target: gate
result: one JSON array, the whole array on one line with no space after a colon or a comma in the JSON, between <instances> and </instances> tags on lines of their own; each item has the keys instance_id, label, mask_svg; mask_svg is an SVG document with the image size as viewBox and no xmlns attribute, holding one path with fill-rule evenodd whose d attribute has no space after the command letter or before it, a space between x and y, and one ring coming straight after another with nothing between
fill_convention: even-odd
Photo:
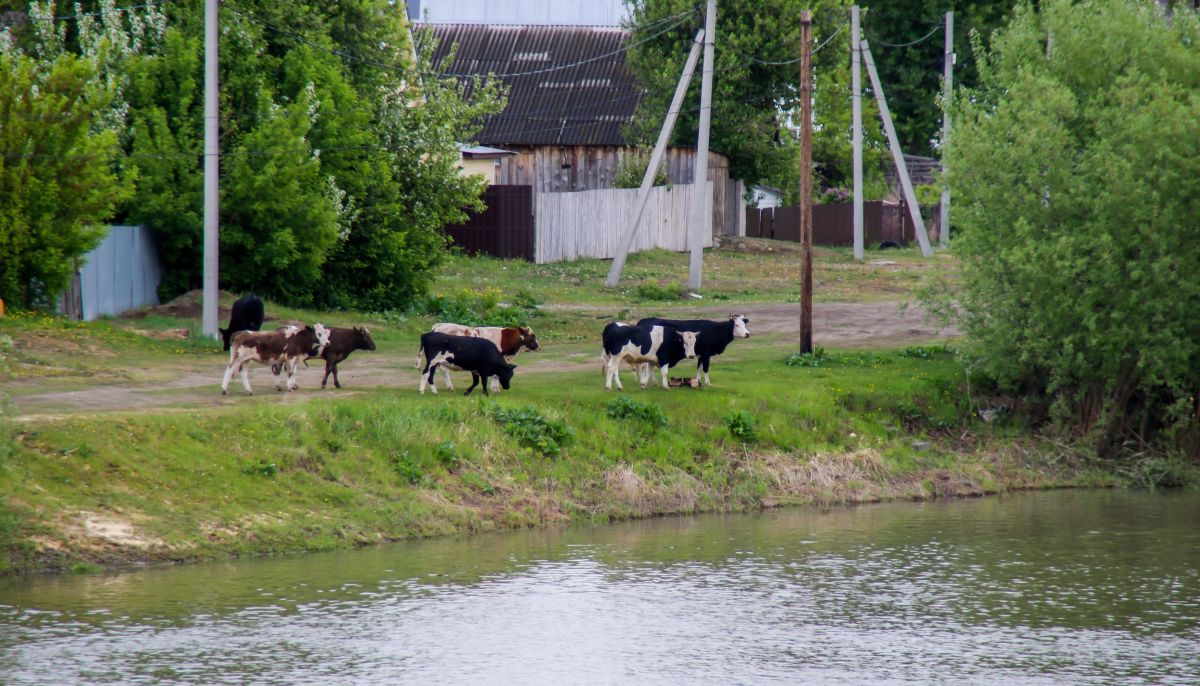
<instances>
[{"instance_id":1,"label":"gate","mask_svg":"<svg viewBox=\"0 0 1200 686\"><path fill-rule=\"evenodd\" d=\"M483 254L501 258L534 261L534 238L535 230L532 185L490 185L481 197L487 208L479 213L469 212L469 218L464 224L445 227L445 231L455 244L471 255Z\"/></svg>"}]
</instances>

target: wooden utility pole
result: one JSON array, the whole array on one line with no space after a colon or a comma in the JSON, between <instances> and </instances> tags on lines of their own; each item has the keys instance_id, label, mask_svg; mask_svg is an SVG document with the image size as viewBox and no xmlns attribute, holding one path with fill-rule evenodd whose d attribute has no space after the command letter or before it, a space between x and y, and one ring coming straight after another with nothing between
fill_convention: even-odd
<instances>
[{"instance_id":1,"label":"wooden utility pole","mask_svg":"<svg viewBox=\"0 0 1200 686\"><path fill-rule=\"evenodd\" d=\"M863 162L862 91L861 87L860 14L859 6L855 5L851 10L852 113L853 147L853 251L855 259L864 259Z\"/></svg>"},{"instance_id":2,"label":"wooden utility pole","mask_svg":"<svg viewBox=\"0 0 1200 686\"><path fill-rule=\"evenodd\" d=\"M697 34L680 77L678 84L641 185L634 211L628 220L621 247L612 264L605 284L609 287L614 287L620 279L628 254L632 247L636 232L651 190L655 176L671 134L697 63L703 43L704 32L702 28Z\"/></svg>"},{"instance_id":3,"label":"wooden utility pole","mask_svg":"<svg viewBox=\"0 0 1200 686\"><path fill-rule=\"evenodd\" d=\"M812 41L812 14L810 10L803 10L801 16L800 77L801 127L800 199L800 228L802 263L800 340L800 353L812 353L812 137L812 72L811 63Z\"/></svg>"},{"instance_id":4,"label":"wooden utility pole","mask_svg":"<svg viewBox=\"0 0 1200 686\"><path fill-rule=\"evenodd\" d=\"M704 239L712 234L711 227L712 217L710 206L712 195L707 186L714 54L716 11L716 0L707 0L704 36L703 64L698 136L693 178L694 192L690 238L689 287L692 291L698 291L701 286L703 250Z\"/></svg>"},{"instance_id":5,"label":"wooden utility pole","mask_svg":"<svg viewBox=\"0 0 1200 686\"><path fill-rule=\"evenodd\" d=\"M916 232L922 253L926 257L931 257L933 253L923 219L920 213L920 207L916 200L906 162L904 158L877 71L870 50L868 40L860 41L862 53L878 106L894 161L901 183L905 198Z\"/></svg>"},{"instance_id":6,"label":"wooden utility pole","mask_svg":"<svg viewBox=\"0 0 1200 686\"><path fill-rule=\"evenodd\" d=\"M945 157L950 129L950 119L949 110L952 93L953 67L954 61L953 38L953 11L948 11L945 16L944 80L943 85L943 121L941 146L942 162L942 174L946 174ZM940 205L940 220L939 243L944 249L949 243L950 221L950 193L949 186L943 182Z\"/></svg>"},{"instance_id":7,"label":"wooden utility pole","mask_svg":"<svg viewBox=\"0 0 1200 686\"><path fill-rule=\"evenodd\" d=\"M218 301L219 247L219 99L218 76L218 0L205 0L205 55L204 170L203 251L202 302L202 334L216 338L218 331Z\"/></svg>"}]
</instances>

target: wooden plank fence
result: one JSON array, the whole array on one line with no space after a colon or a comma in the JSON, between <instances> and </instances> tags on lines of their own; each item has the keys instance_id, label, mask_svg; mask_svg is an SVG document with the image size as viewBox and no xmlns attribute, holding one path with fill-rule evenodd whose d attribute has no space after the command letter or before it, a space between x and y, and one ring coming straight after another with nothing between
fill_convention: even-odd
<instances>
[{"instance_id":1,"label":"wooden plank fence","mask_svg":"<svg viewBox=\"0 0 1200 686\"><path fill-rule=\"evenodd\" d=\"M617 254L627 219L634 210L638 189L604 189L567 193L538 193L536 201L536 239L535 262L540 264L587 257L612 258ZM653 188L637 230L632 252L657 248L679 251L688 250L689 209L693 196L690 184ZM712 235L705 237L704 247L712 247ZM710 180L708 198L712 197Z\"/></svg>"}]
</instances>

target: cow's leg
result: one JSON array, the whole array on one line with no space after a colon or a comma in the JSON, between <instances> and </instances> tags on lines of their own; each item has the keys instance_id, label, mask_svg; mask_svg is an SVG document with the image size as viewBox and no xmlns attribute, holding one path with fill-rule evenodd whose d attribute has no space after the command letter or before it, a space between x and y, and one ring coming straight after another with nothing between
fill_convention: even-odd
<instances>
[{"instance_id":1,"label":"cow's leg","mask_svg":"<svg viewBox=\"0 0 1200 686\"><path fill-rule=\"evenodd\" d=\"M294 391L299 389L298 383L295 379L295 375L299 365L300 360L296 358L292 358L285 362L288 370L287 387L289 391Z\"/></svg>"},{"instance_id":2,"label":"cow's leg","mask_svg":"<svg viewBox=\"0 0 1200 686\"><path fill-rule=\"evenodd\" d=\"M493 381L498 384L498 377L490 377L487 375L482 375L482 389L485 396L490 396L489 387Z\"/></svg>"},{"instance_id":3,"label":"cow's leg","mask_svg":"<svg viewBox=\"0 0 1200 686\"><path fill-rule=\"evenodd\" d=\"M221 385L221 389L222 395L227 395L227 391L228 385L235 371L235 364L232 360L227 366Z\"/></svg>"},{"instance_id":4,"label":"cow's leg","mask_svg":"<svg viewBox=\"0 0 1200 686\"><path fill-rule=\"evenodd\" d=\"M479 383L480 377L478 373L472 371L472 383L471 385L464 394L465 396L469 396L473 390ZM484 391L486 396L487 393L485 385Z\"/></svg>"},{"instance_id":5,"label":"cow's leg","mask_svg":"<svg viewBox=\"0 0 1200 686\"><path fill-rule=\"evenodd\" d=\"M623 385L620 379L619 375L620 359L615 357L609 357L606 373L606 389L611 391L614 380L618 390L623 390Z\"/></svg>"},{"instance_id":6,"label":"cow's leg","mask_svg":"<svg viewBox=\"0 0 1200 686\"><path fill-rule=\"evenodd\" d=\"M662 385L664 390L669 390L668 375L669 365L660 365Z\"/></svg>"},{"instance_id":7,"label":"cow's leg","mask_svg":"<svg viewBox=\"0 0 1200 686\"><path fill-rule=\"evenodd\" d=\"M446 390L453 391L454 389L451 376L450 369L446 366L443 365L441 368L443 375L444 385Z\"/></svg>"},{"instance_id":8,"label":"cow's leg","mask_svg":"<svg viewBox=\"0 0 1200 686\"><path fill-rule=\"evenodd\" d=\"M697 385L700 385L701 379L702 377L703 357L697 357L697 364L695 378Z\"/></svg>"},{"instance_id":9,"label":"cow's leg","mask_svg":"<svg viewBox=\"0 0 1200 686\"><path fill-rule=\"evenodd\" d=\"M649 383L651 372L649 363L643 363L638 365L638 378L641 389L646 389Z\"/></svg>"},{"instance_id":10,"label":"cow's leg","mask_svg":"<svg viewBox=\"0 0 1200 686\"><path fill-rule=\"evenodd\" d=\"M703 368L704 384L708 386L712 385L711 381L709 377L709 370L711 359L708 355L703 358Z\"/></svg>"},{"instance_id":11,"label":"cow's leg","mask_svg":"<svg viewBox=\"0 0 1200 686\"><path fill-rule=\"evenodd\" d=\"M340 381L338 377L338 373L337 362L333 364L332 370L335 383L335 388L341 389Z\"/></svg>"},{"instance_id":12,"label":"cow's leg","mask_svg":"<svg viewBox=\"0 0 1200 686\"><path fill-rule=\"evenodd\" d=\"M427 386L431 386L433 394L437 394L437 388L434 382L434 375L436 372L437 365L430 365L427 360L425 368L422 372L419 387L419 392L423 395Z\"/></svg>"},{"instance_id":13,"label":"cow's leg","mask_svg":"<svg viewBox=\"0 0 1200 686\"><path fill-rule=\"evenodd\" d=\"M275 377L275 386L277 391L283 391L284 389L281 385L281 381L280 374L283 370L283 364L272 364L271 369Z\"/></svg>"},{"instance_id":14,"label":"cow's leg","mask_svg":"<svg viewBox=\"0 0 1200 686\"><path fill-rule=\"evenodd\" d=\"M335 365L326 359L324 375L321 384L321 388L325 390L328 378L332 372L336 370ZM336 374L335 377L335 387L341 387L337 383Z\"/></svg>"},{"instance_id":15,"label":"cow's leg","mask_svg":"<svg viewBox=\"0 0 1200 686\"><path fill-rule=\"evenodd\" d=\"M253 390L250 384L248 376L248 360L241 360L238 367L244 388L249 395L253 395Z\"/></svg>"}]
</instances>

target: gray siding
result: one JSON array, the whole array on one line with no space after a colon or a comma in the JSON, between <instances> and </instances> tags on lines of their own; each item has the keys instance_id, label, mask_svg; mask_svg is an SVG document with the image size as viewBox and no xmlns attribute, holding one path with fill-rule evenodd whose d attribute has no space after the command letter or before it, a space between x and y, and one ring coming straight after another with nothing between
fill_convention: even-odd
<instances>
[{"instance_id":1,"label":"gray siding","mask_svg":"<svg viewBox=\"0 0 1200 686\"><path fill-rule=\"evenodd\" d=\"M161 269L154 240L148 228L139 226L112 226L103 242L84 257L85 263L79 274L79 301L82 319L90 321L102 316L117 315L134 308L158 304L157 287L161 278Z\"/></svg>"}]
</instances>

